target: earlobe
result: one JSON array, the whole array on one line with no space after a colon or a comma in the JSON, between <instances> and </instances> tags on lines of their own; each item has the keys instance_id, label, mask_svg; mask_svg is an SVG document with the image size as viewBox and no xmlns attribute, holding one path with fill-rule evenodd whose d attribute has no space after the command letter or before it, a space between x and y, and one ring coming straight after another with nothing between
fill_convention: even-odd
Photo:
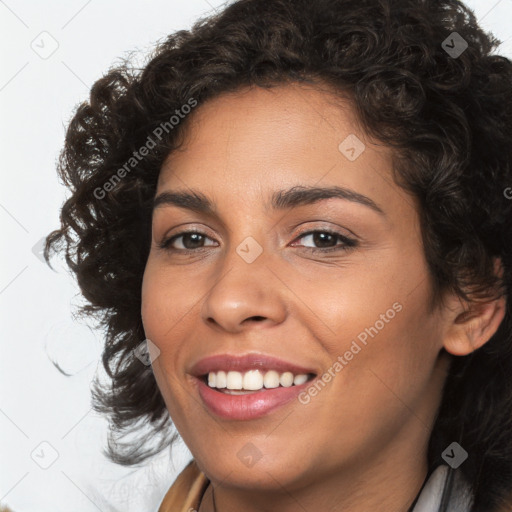
<instances>
[{"instance_id":1,"label":"earlobe","mask_svg":"<svg viewBox=\"0 0 512 512\"><path fill-rule=\"evenodd\" d=\"M504 296L487 302L472 303L468 308L468 304L460 302L460 308L452 314L453 320L446 333L443 345L446 351L453 355L462 356L470 354L488 342L498 329L505 315L506 305L506 300Z\"/></svg>"}]
</instances>

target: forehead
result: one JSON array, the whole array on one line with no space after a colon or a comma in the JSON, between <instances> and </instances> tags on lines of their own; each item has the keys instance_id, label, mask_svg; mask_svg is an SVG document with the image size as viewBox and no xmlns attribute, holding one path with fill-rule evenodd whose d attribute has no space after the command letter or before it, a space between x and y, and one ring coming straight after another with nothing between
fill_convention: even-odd
<instances>
[{"instance_id":1,"label":"forehead","mask_svg":"<svg viewBox=\"0 0 512 512\"><path fill-rule=\"evenodd\" d=\"M391 174L393 154L389 148L371 139L364 133L348 98L334 97L330 90L294 84L265 89L254 87L223 95L209 101L197 108L189 122L183 146L168 157L161 168L158 190L192 188L201 190L221 200L235 201L242 196L246 200L268 198L272 190L284 189L299 184L309 186L341 186L350 188L366 195L376 195L385 203L405 194L393 181Z\"/></svg>"},{"instance_id":2,"label":"forehead","mask_svg":"<svg viewBox=\"0 0 512 512\"><path fill-rule=\"evenodd\" d=\"M336 97L330 89L294 84L276 86L269 89L257 87L244 88L235 92L225 93L199 106L193 113L187 127L183 149L170 155L169 160L179 161L184 152L188 158L193 151L196 157L200 156L198 151L215 151L215 143L222 141L232 149L225 157L231 159L238 157L243 161L245 158L258 156L263 159L284 155L288 152L298 155L311 151L323 139L326 144L331 143L331 150L337 151L336 139L344 133L359 133L360 137L364 136L348 99ZM326 133L331 137L325 140Z\"/></svg>"}]
</instances>

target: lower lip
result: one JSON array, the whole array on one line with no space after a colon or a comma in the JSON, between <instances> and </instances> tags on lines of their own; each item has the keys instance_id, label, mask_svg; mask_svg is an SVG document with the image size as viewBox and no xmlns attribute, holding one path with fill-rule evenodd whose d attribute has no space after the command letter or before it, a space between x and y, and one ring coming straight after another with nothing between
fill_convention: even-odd
<instances>
[{"instance_id":1,"label":"lower lip","mask_svg":"<svg viewBox=\"0 0 512 512\"><path fill-rule=\"evenodd\" d=\"M198 378L198 386L199 394L201 398L210 411L220 417L235 420L249 420L258 418L263 416L278 408L283 406L295 399L303 390L311 384L311 380L303 384L297 386L281 387L251 393L243 395L232 395L217 391L213 388L209 387L204 381Z\"/></svg>"}]
</instances>

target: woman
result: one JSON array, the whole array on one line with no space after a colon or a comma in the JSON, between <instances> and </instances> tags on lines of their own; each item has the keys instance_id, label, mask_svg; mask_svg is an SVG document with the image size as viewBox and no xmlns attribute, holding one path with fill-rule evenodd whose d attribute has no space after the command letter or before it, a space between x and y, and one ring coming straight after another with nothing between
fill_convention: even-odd
<instances>
[{"instance_id":1,"label":"woman","mask_svg":"<svg viewBox=\"0 0 512 512\"><path fill-rule=\"evenodd\" d=\"M111 416L110 457L119 464L136 465L171 444L179 432L195 458L168 491L159 510L246 511L280 510L487 512L512 509L512 357L510 292L512 255L512 194L512 66L509 60L491 53L498 43L479 28L472 13L457 0L293 0L238 0L216 16L168 37L140 73L121 65L94 84L89 102L81 104L70 124L59 172L73 193L62 208L61 228L49 236L47 250L63 248L93 314L107 327L103 362L113 385L94 385L95 408ZM122 439L142 426L141 421L153 428L139 443Z\"/></svg>"}]
</instances>

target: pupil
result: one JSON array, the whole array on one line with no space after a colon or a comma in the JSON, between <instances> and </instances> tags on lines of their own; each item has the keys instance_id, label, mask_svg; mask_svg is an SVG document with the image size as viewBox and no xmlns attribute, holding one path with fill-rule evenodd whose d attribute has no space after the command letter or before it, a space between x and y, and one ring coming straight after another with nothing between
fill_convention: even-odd
<instances>
[{"instance_id":1,"label":"pupil","mask_svg":"<svg viewBox=\"0 0 512 512\"><path fill-rule=\"evenodd\" d=\"M314 241L315 245L323 246L327 246L328 247L333 245L329 244L325 245L326 239L331 239L327 241L334 241L335 244L335 240L333 235L328 233L317 233L313 235L314 237Z\"/></svg>"},{"instance_id":2,"label":"pupil","mask_svg":"<svg viewBox=\"0 0 512 512\"><path fill-rule=\"evenodd\" d=\"M200 247L200 245L202 241L202 235L201 235L197 233L188 233L190 234L186 234L183 238L183 245L188 249L192 249L198 247ZM192 240L192 244L187 244L186 241L188 240Z\"/></svg>"}]
</instances>

